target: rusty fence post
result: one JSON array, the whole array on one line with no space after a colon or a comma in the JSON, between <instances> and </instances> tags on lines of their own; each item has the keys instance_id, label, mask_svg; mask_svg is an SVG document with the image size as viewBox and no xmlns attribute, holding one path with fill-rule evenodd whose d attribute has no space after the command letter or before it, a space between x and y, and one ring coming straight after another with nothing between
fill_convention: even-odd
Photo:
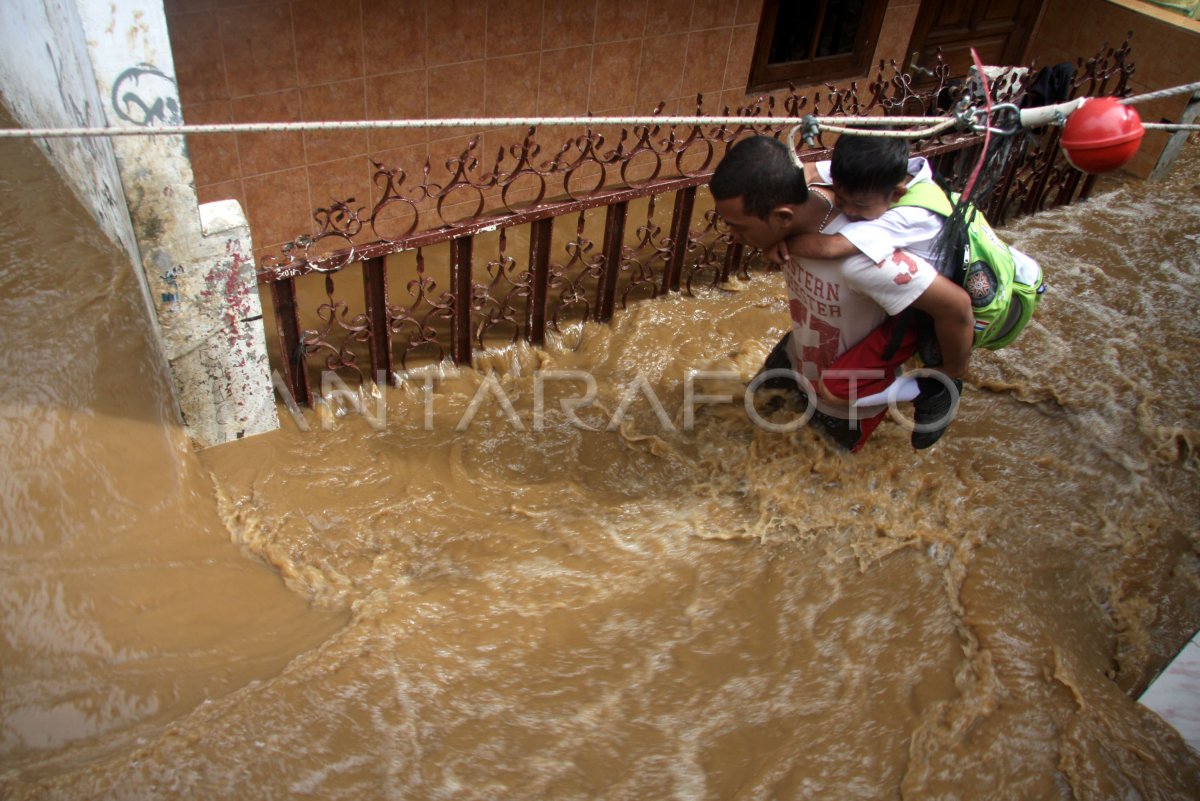
<instances>
[{"instance_id":1,"label":"rusty fence post","mask_svg":"<svg viewBox=\"0 0 1200 801\"><path fill-rule=\"evenodd\" d=\"M616 290L619 277L622 257L622 251L628 208L628 201L608 205L607 210L603 246L603 270L597 291L596 320L602 322L609 322L613 315Z\"/></svg>"},{"instance_id":2,"label":"rusty fence post","mask_svg":"<svg viewBox=\"0 0 1200 801\"><path fill-rule=\"evenodd\" d=\"M389 383L392 383L393 367L391 336L387 313L388 293L385 261L384 257L376 257L365 260L362 264L365 306L369 327L369 337L368 341L371 367L373 375L377 375L379 371L384 371Z\"/></svg>"},{"instance_id":3,"label":"rusty fence post","mask_svg":"<svg viewBox=\"0 0 1200 801\"><path fill-rule=\"evenodd\" d=\"M673 211L670 236L671 246L671 254L664 271L662 290L678 292L680 288L680 279L685 255L687 248L696 193L696 186L691 186L677 191Z\"/></svg>"},{"instance_id":4,"label":"rusty fence post","mask_svg":"<svg viewBox=\"0 0 1200 801\"><path fill-rule=\"evenodd\" d=\"M739 243L732 243L726 251L720 278L721 282L727 282L731 276L738 270L742 263L744 251L744 246Z\"/></svg>"},{"instance_id":5,"label":"rusty fence post","mask_svg":"<svg viewBox=\"0 0 1200 801\"><path fill-rule=\"evenodd\" d=\"M531 223L529 262L529 268L532 279L531 293L526 307L526 340L535 345L540 346L545 345L546 314L550 255L552 244L553 225L555 218L551 217Z\"/></svg>"},{"instance_id":6,"label":"rusty fence post","mask_svg":"<svg viewBox=\"0 0 1200 801\"><path fill-rule=\"evenodd\" d=\"M271 293L278 337L280 347L284 380L288 388L296 402L311 406L311 392L308 378L306 356L303 345L295 287L295 278L289 278L270 283Z\"/></svg>"},{"instance_id":7,"label":"rusty fence post","mask_svg":"<svg viewBox=\"0 0 1200 801\"><path fill-rule=\"evenodd\" d=\"M451 239L451 294L453 298L451 341L451 354L455 363L465 365L472 364L471 335L472 261L473 237L469 235Z\"/></svg>"}]
</instances>

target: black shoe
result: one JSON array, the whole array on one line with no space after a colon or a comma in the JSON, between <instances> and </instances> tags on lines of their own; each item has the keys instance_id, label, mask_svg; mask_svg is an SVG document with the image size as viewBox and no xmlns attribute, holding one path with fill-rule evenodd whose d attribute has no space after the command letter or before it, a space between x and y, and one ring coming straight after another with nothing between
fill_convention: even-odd
<instances>
[{"instance_id":1,"label":"black shoe","mask_svg":"<svg viewBox=\"0 0 1200 801\"><path fill-rule=\"evenodd\" d=\"M947 429L954 416L963 385L960 380L950 379L956 389L953 393L944 381L928 377L917 378L921 393L913 400L914 420L920 430L914 430L911 436L911 442L914 449L925 449L934 445ZM925 428L928 426L936 426L936 428Z\"/></svg>"},{"instance_id":2,"label":"black shoe","mask_svg":"<svg viewBox=\"0 0 1200 801\"><path fill-rule=\"evenodd\" d=\"M839 449L846 452L853 452L860 444L863 438L863 433L860 421L853 423L849 420L836 417L816 410L810 422L810 426L814 427Z\"/></svg>"},{"instance_id":3,"label":"black shoe","mask_svg":"<svg viewBox=\"0 0 1200 801\"><path fill-rule=\"evenodd\" d=\"M789 345L792 331L788 331L773 348L767 357L758 374L771 370L793 370L794 368L788 353ZM763 381L758 385L760 389L786 389L799 392L799 387L794 378L786 375L775 375Z\"/></svg>"},{"instance_id":4,"label":"black shoe","mask_svg":"<svg viewBox=\"0 0 1200 801\"><path fill-rule=\"evenodd\" d=\"M758 383L755 395L756 406L760 414L768 415L785 408L804 410L807 398L792 374L770 376ZM776 344L766 359L758 374L771 370L782 370L793 371L793 367L788 351L791 332L789 331Z\"/></svg>"}]
</instances>

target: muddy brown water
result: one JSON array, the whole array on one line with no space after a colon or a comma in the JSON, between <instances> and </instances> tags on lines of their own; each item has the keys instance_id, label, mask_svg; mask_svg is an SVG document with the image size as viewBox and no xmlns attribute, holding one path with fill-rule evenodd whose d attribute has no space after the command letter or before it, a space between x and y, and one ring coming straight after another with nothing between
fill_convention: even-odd
<instances>
[{"instance_id":1,"label":"muddy brown water","mask_svg":"<svg viewBox=\"0 0 1200 801\"><path fill-rule=\"evenodd\" d=\"M736 288L638 304L609 327L591 325L539 351L512 347L483 357L485 372L415 378L369 406L377 426L354 413L285 417L283 430L192 455L170 417L170 395L148 343L146 315L131 275L29 146L3 144L4 245L0 503L0 791L11 798L798 799L1180 799L1200 796L1200 760L1136 695L1200 624L1200 465L1195 450L1200 424L1200 151L1192 146L1166 183L1111 182L1091 203L1026 219L1005 233L1044 264L1052 287L1036 320L1013 348L976 355L960 417L936 449L914 454L901 424L886 424L860 456L834 454L809 430L774 434L755 425L740 404L742 387L788 323L779 275L761 275ZM698 386L735 402L700 403L687 431L684 399L687 370L733 371ZM571 420L558 402L584 393L588 373L599 399Z\"/></svg>"}]
</instances>

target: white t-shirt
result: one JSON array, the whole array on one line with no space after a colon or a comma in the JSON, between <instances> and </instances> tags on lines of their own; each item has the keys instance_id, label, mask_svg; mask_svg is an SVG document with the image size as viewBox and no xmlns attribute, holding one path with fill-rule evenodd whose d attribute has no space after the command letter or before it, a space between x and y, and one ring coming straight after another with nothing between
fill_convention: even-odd
<instances>
[{"instance_id":1,"label":"white t-shirt","mask_svg":"<svg viewBox=\"0 0 1200 801\"><path fill-rule=\"evenodd\" d=\"M928 209L910 206L889 208L885 213L875 220L849 222L839 232L857 248L874 262L880 262L898 248L929 261L933 258L933 246L943 227L944 218ZM932 170L924 157L915 157L908 161L909 187L917 183L933 181ZM822 181L827 183L831 181L829 160L815 164L818 174Z\"/></svg>"},{"instance_id":2,"label":"white t-shirt","mask_svg":"<svg viewBox=\"0 0 1200 801\"><path fill-rule=\"evenodd\" d=\"M796 370L815 384L821 374L839 356L880 325L888 316L898 314L929 288L937 274L935 269L919 256L890 250L885 259L874 261L861 254L841 260L823 260L792 257L783 267L793 328L790 344L792 361ZM826 225L823 233L839 233L848 223L840 213ZM844 418L849 416L847 410L818 400L818 408L823 412ZM872 416L878 409L857 409L858 417Z\"/></svg>"}]
</instances>

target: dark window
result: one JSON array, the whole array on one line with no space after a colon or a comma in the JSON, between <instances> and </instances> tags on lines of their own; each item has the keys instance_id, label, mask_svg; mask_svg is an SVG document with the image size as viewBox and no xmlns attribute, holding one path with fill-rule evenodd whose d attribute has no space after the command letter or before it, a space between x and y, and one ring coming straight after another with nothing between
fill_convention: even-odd
<instances>
[{"instance_id":1,"label":"dark window","mask_svg":"<svg viewBox=\"0 0 1200 801\"><path fill-rule=\"evenodd\" d=\"M775 88L790 82L799 85L866 75L877 41L887 0L765 0L759 27L747 91Z\"/></svg>"}]
</instances>

